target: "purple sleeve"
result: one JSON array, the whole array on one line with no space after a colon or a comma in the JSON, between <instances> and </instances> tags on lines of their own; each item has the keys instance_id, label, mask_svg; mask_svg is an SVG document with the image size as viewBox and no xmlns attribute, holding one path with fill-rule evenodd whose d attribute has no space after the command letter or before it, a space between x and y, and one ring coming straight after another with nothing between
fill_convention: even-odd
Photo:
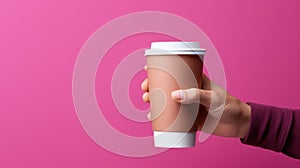
<instances>
[{"instance_id":1,"label":"purple sleeve","mask_svg":"<svg viewBox=\"0 0 300 168\"><path fill-rule=\"evenodd\" d=\"M295 110L264 105L253 103L248 103L251 107L251 116L250 127L248 132L245 138L240 140L242 143L263 148L272 150L277 152L281 152L291 157L295 158L300 159L300 110Z\"/></svg>"}]
</instances>

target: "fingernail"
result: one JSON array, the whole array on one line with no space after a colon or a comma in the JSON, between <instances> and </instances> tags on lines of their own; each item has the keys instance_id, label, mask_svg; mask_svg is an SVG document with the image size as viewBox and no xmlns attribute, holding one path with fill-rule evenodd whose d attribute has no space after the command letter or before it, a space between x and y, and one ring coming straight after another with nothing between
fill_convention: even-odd
<instances>
[{"instance_id":1,"label":"fingernail","mask_svg":"<svg viewBox=\"0 0 300 168\"><path fill-rule=\"evenodd\" d=\"M180 90L176 90L178 91L173 91L171 95L172 95L173 98L179 100L183 100L184 98L184 92Z\"/></svg>"}]
</instances>

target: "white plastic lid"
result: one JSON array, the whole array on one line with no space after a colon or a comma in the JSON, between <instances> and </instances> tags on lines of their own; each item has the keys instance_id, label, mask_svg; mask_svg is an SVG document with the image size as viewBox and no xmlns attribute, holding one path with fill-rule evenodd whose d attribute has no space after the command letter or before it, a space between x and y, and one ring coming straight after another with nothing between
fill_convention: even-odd
<instances>
[{"instance_id":1,"label":"white plastic lid","mask_svg":"<svg viewBox=\"0 0 300 168\"><path fill-rule=\"evenodd\" d=\"M200 46L198 42L152 42L151 44L151 48L145 50L145 56L150 55L168 55L176 54L195 55L204 55L206 50L202 48L200 48Z\"/></svg>"},{"instance_id":2,"label":"white plastic lid","mask_svg":"<svg viewBox=\"0 0 300 168\"><path fill-rule=\"evenodd\" d=\"M196 136L196 132L170 132L154 131L154 145L155 147L170 148L183 148L194 147L195 145Z\"/></svg>"}]
</instances>

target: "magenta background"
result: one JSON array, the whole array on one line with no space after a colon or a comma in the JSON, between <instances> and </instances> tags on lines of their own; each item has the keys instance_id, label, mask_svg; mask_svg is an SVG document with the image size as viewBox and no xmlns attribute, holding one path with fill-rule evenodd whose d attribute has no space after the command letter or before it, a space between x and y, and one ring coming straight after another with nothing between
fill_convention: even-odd
<instances>
[{"instance_id":1,"label":"magenta background","mask_svg":"<svg viewBox=\"0 0 300 168\"><path fill-rule=\"evenodd\" d=\"M227 80L228 90L234 95L245 101L251 101L293 108L299 108L300 82L299 78L300 64L300 1L296 0L290 1L258 0L246 1L233 0L227 1L177 1L175 2L154 0L147 2L137 0L133 1L87 1L55 0L42 2L37 0L22 1L18 0L0 1L0 95L0 167L122 167L184 167L296 167L300 167L300 162L277 153L241 144L238 139L229 139L218 137L212 137L203 144L198 144L196 148L181 150L174 149L152 157L144 158L133 158L123 157L109 152L100 147L89 138L83 130L75 113L72 98L72 74L77 55L84 43L91 34L102 25L116 17L133 12L148 10L155 10L173 13L189 19L200 27L210 38L219 52L224 64ZM111 124L121 131L134 135L147 135L151 130L147 124L143 124L134 131L129 129L140 125L123 124L129 122L119 117ZM111 77L100 74L96 78L98 96L104 96L109 93L101 93L100 81ZM133 40L129 52L141 47L137 40ZM122 47L122 42L112 49L112 53L123 53L117 47ZM131 96L139 107L147 107L137 98ZM136 81L141 80L145 74L141 73L137 77ZM137 90L131 94L141 95L141 91ZM107 63L103 68L111 66ZM133 82L132 86L139 86Z\"/></svg>"}]
</instances>

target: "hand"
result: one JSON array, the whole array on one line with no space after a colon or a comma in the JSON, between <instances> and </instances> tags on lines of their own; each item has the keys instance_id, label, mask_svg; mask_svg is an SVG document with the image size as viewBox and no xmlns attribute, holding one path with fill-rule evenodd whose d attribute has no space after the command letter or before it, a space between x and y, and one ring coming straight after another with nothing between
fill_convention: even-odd
<instances>
[{"instance_id":1,"label":"hand","mask_svg":"<svg viewBox=\"0 0 300 168\"><path fill-rule=\"evenodd\" d=\"M204 117L199 124L198 130L201 130L206 116L209 115L213 116L212 114L208 113L211 103L212 96L216 96L216 100L222 101L223 96L222 98L221 94L225 93L226 97L224 109L223 113L217 126L212 133L215 135L227 137L231 137L244 138L249 129L250 121L250 117L251 109L249 105L241 101L227 92L204 75L202 77L202 89L194 88L187 89L183 90L176 90L172 92L172 98L178 102L183 104L198 103L201 105L201 116L205 116ZM142 97L144 102L149 102L149 96L148 89L149 91L148 83L148 79L145 79L142 83L141 88L145 92ZM148 116L149 120L151 118L149 112ZM200 102L198 101L200 96ZM218 108L217 106L213 108ZM216 101L215 104L218 104ZM221 101L219 104L221 105Z\"/></svg>"}]
</instances>

